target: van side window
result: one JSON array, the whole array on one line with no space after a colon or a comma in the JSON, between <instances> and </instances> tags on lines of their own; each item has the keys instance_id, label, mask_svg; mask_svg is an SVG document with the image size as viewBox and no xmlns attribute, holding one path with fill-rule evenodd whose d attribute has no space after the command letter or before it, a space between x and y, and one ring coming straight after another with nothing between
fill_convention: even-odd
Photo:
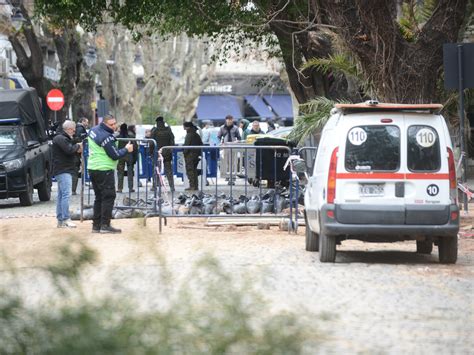
<instances>
[{"instance_id":1,"label":"van side window","mask_svg":"<svg viewBox=\"0 0 474 355\"><path fill-rule=\"evenodd\" d=\"M439 137L436 131L433 127L422 125L415 125L408 128L408 136L407 163L409 171L438 171L441 165L440 150Z\"/></svg>"},{"instance_id":2,"label":"van side window","mask_svg":"<svg viewBox=\"0 0 474 355\"><path fill-rule=\"evenodd\" d=\"M399 127L391 125L372 125L368 126L357 126L350 129L346 140L345 163L345 167L347 171L398 171L400 164L400 131Z\"/></svg>"}]
</instances>

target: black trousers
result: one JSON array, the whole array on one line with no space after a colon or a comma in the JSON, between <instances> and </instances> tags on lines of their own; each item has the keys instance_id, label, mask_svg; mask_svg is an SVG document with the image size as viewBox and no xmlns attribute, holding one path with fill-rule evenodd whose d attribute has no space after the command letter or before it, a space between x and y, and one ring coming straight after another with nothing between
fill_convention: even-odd
<instances>
[{"instance_id":1,"label":"black trousers","mask_svg":"<svg viewBox=\"0 0 474 355\"><path fill-rule=\"evenodd\" d=\"M116 195L115 188L115 181L114 170L101 171L93 170L89 170L89 174L95 195L95 198L93 210L93 225L97 227L104 225L109 226L112 215L112 212Z\"/></svg>"}]
</instances>

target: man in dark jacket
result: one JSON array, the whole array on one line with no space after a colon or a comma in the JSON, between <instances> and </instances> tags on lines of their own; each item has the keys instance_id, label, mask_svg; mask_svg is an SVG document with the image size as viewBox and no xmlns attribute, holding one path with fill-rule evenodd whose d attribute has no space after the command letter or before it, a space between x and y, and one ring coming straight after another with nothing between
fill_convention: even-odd
<instances>
[{"instance_id":1,"label":"man in dark jacket","mask_svg":"<svg viewBox=\"0 0 474 355\"><path fill-rule=\"evenodd\" d=\"M134 141L130 141L133 146L133 153L127 155L119 160L117 167L117 192L121 193L123 190L123 185L125 173L125 167L127 171L127 179L129 192L135 192L135 189L133 187L134 171L134 167L138 159L138 144ZM132 138L136 138L135 125L128 126L125 122L120 127L120 133L118 138L125 138L123 139ZM129 141L120 140L118 143L118 149L124 148Z\"/></svg>"},{"instance_id":2,"label":"man in dark jacket","mask_svg":"<svg viewBox=\"0 0 474 355\"><path fill-rule=\"evenodd\" d=\"M76 127L74 139L76 142L80 142L87 143L87 131L89 124L89 120L85 117L81 117L76 125ZM77 154L75 157L75 165L76 169L74 174L72 176L72 195L76 195L77 186L81 168L81 154Z\"/></svg>"},{"instance_id":3,"label":"man in dark jacket","mask_svg":"<svg viewBox=\"0 0 474 355\"><path fill-rule=\"evenodd\" d=\"M190 187L184 190L198 190L198 176L197 167L200 159L201 153L201 149L183 149L183 156L184 154L186 173L189 181ZM187 133L186 132L185 140L183 146L202 146L203 144L200 136L198 135L196 126L194 126L192 122L184 122L183 126Z\"/></svg>"},{"instance_id":4,"label":"man in dark jacket","mask_svg":"<svg viewBox=\"0 0 474 355\"><path fill-rule=\"evenodd\" d=\"M252 122L251 128L248 134L265 134L265 132L263 132L260 126L260 125L259 121L256 120Z\"/></svg>"},{"instance_id":5,"label":"man in dark jacket","mask_svg":"<svg viewBox=\"0 0 474 355\"><path fill-rule=\"evenodd\" d=\"M151 136L157 143L157 149L161 150L162 147L167 146L175 146L175 138L170 126L164 122L164 118L161 116L156 117L156 127L152 129ZM172 150L166 149L160 152L163 158L164 166L164 171L168 181L171 191L174 191L174 183L172 165Z\"/></svg>"},{"instance_id":6,"label":"man in dark jacket","mask_svg":"<svg viewBox=\"0 0 474 355\"><path fill-rule=\"evenodd\" d=\"M222 144L236 142L241 140L241 136L238 127L234 123L233 115L227 115L225 119L225 124L221 126L218 134L218 138ZM223 159L220 161L222 162L221 171L223 171L227 177L229 186L235 184L234 180L236 179L232 176L232 172L235 167L231 163L235 164L238 160L235 151L228 151L224 151Z\"/></svg>"},{"instance_id":7,"label":"man in dark jacket","mask_svg":"<svg viewBox=\"0 0 474 355\"><path fill-rule=\"evenodd\" d=\"M221 142L222 143L227 143L231 142L240 141L241 140L241 136L238 128L234 123L234 121L233 116L229 115L228 114L225 118L225 124L221 126L218 134L218 138Z\"/></svg>"},{"instance_id":8,"label":"man in dark jacket","mask_svg":"<svg viewBox=\"0 0 474 355\"><path fill-rule=\"evenodd\" d=\"M70 121L65 121L62 126L62 132L56 135L53 140L52 150L53 158L53 173L57 181L58 189L56 209L56 215L58 223L58 228L74 228L77 226L70 221L69 202L71 192L72 176L76 173L75 158L77 154L82 152L82 143L74 143L72 139L76 130L76 126L74 122Z\"/></svg>"}]
</instances>

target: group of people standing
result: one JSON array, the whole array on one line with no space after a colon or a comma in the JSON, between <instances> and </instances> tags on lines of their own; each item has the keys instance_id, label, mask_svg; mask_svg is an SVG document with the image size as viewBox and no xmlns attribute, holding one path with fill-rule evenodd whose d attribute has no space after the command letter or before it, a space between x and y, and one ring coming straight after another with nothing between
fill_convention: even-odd
<instances>
[{"instance_id":1,"label":"group of people standing","mask_svg":"<svg viewBox=\"0 0 474 355\"><path fill-rule=\"evenodd\" d=\"M56 214L59 228L75 228L75 224L71 222L69 210L69 201L71 193L76 194L81 163L80 156L86 144L89 152L88 163L88 171L95 196L92 233L121 233L120 229L115 228L110 225L116 192L122 192L126 167L129 192L133 192L134 166L138 159L138 144L133 140L136 136L136 130L134 125L121 124L117 134L117 122L115 117L109 114L105 116L100 124L87 131L89 123L87 118L81 118L77 124L72 121L65 121L62 126L62 131L53 138L53 173L58 183L58 193ZM164 172L167 178L171 191L175 190L172 166L172 150L163 147L175 145L175 138L170 126L165 122L163 116L157 116L156 125L146 136L154 139L162 159ZM221 126L217 135L219 142L224 143L240 141L250 134L263 134L258 121L254 121L249 128L249 121L242 119L240 123L240 130L234 122L233 116L228 115L225 120L225 124ZM186 173L189 180L189 187L185 190L198 190L198 165L201 158L201 149L183 148ZM195 147L203 145L203 141L198 132L198 128L191 122L185 121L182 127L187 131L183 147ZM118 186L115 191L115 170L117 170ZM153 152L155 147L149 146L149 151ZM127 138L133 139L127 142Z\"/></svg>"},{"instance_id":2,"label":"group of people standing","mask_svg":"<svg viewBox=\"0 0 474 355\"><path fill-rule=\"evenodd\" d=\"M115 186L115 172L120 159L127 161L134 151L134 145L130 142L125 142L124 146L119 148L115 134L117 122L113 115L106 115L101 123L93 128L77 142L73 141L78 132L74 121L65 121L62 126L62 131L53 138L53 173L58 183L58 192L56 214L58 222L58 228L76 228L75 224L70 221L69 201L73 185L73 176L77 176L77 155L82 152L84 144L87 144L89 150L88 163L88 171L95 196L93 211L93 218L92 233L118 233L122 231L111 226L112 211L116 195Z\"/></svg>"}]
</instances>

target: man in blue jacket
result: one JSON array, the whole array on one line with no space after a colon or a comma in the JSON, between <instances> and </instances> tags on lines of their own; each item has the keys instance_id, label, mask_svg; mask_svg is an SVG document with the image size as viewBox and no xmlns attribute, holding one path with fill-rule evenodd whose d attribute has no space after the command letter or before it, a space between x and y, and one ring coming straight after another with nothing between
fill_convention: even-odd
<instances>
[{"instance_id":1,"label":"man in blue jacket","mask_svg":"<svg viewBox=\"0 0 474 355\"><path fill-rule=\"evenodd\" d=\"M89 174L95 195L94 207L93 224L92 233L121 233L120 229L115 228L110 225L110 221L112 217L112 212L116 195L115 184L115 171L119 159L124 157L129 153L133 152L133 145L129 141L124 148L118 149L116 139L114 133L117 123L115 117L109 114L104 117L103 122L91 129L89 133L88 142L89 151L88 168Z\"/></svg>"}]
</instances>

